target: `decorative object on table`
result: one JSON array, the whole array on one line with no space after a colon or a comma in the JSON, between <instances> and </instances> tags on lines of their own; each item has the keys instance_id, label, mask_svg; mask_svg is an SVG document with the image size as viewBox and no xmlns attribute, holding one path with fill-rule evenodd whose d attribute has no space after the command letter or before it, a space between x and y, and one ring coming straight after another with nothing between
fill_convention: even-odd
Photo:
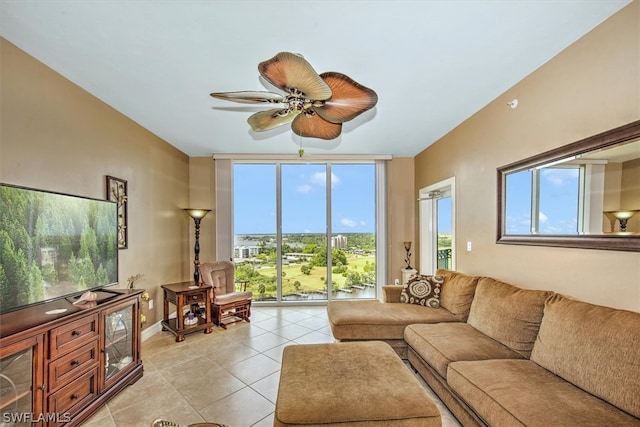
<instances>
[{"instance_id":1,"label":"decorative object on table","mask_svg":"<svg viewBox=\"0 0 640 427\"><path fill-rule=\"evenodd\" d=\"M400 296L400 303L417 304L427 307L438 308L440 305L440 295L441 287L444 281L444 276L420 275L413 275L403 287Z\"/></svg>"},{"instance_id":2,"label":"decorative object on table","mask_svg":"<svg viewBox=\"0 0 640 427\"><path fill-rule=\"evenodd\" d=\"M118 209L118 249L126 249L128 246L128 231L127 226L128 216L127 209L128 205L127 186L127 181L111 176L106 176L107 200L114 201L117 203Z\"/></svg>"},{"instance_id":3,"label":"decorative object on table","mask_svg":"<svg viewBox=\"0 0 640 427\"><path fill-rule=\"evenodd\" d=\"M198 322L198 320L194 312L190 311L187 314L187 315L184 320L184 322L185 326L189 326L196 325Z\"/></svg>"},{"instance_id":4,"label":"decorative object on table","mask_svg":"<svg viewBox=\"0 0 640 427\"><path fill-rule=\"evenodd\" d=\"M127 288L129 289L133 289L136 282L142 279L145 276L142 274L138 273L138 274L128 277L127 282Z\"/></svg>"},{"instance_id":5,"label":"decorative object on table","mask_svg":"<svg viewBox=\"0 0 640 427\"><path fill-rule=\"evenodd\" d=\"M620 232L626 232L626 229L628 220L632 218L636 213L640 212L640 210L617 210L613 211L607 211L604 213L608 216L610 215L619 221L620 227ZM614 230L614 226L615 222L613 222L612 227L612 231Z\"/></svg>"},{"instance_id":6,"label":"decorative object on table","mask_svg":"<svg viewBox=\"0 0 640 427\"><path fill-rule=\"evenodd\" d=\"M183 210L186 212L194 219L195 227L195 237L194 252L195 256L194 261L194 281L196 285L200 285L200 268L199 255L200 249L199 244L200 226L201 220L212 210L208 209L192 209L188 208Z\"/></svg>"},{"instance_id":7,"label":"decorative object on table","mask_svg":"<svg viewBox=\"0 0 640 427\"><path fill-rule=\"evenodd\" d=\"M414 269L411 267L410 263L411 251L410 253L412 242L410 241L406 241L404 242L403 242L406 253L405 261L406 265L405 269L408 270Z\"/></svg>"},{"instance_id":8,"label":"decorative object on table","mask_svg":"<svg viewBox=\"0 0 640 427\"><path fill-rule=\"evenodd\" d=\"M73 305L81 305L96 301L97 299L97 294L94 292L88 291L84 293L74 302L73 301Z\"/></svg>"},{"instance_id":9,"label":"decorative object on table","mask_svg":"<svg viewBox=\"0 0 640 427\"><path fill-rule=\"evenodd\" d=\"M241 103L256 104L282 104L282 107L259 112L249 117L248 122L254 132L266 131L291 122L291 127L294 133L300 136L331 140L340 136L343 122L347 122L375 106L378 100L376 92L362 85L345 75L337 72L326 72L319 75L302 55L288 52L280 52L272 58L259 64L258 71L265 80L285 92L285 95L262 91L216 92L209 94L214 98ZM304 152L301 147L298 153L301 157Z\"/></svg>"}]
</instances>

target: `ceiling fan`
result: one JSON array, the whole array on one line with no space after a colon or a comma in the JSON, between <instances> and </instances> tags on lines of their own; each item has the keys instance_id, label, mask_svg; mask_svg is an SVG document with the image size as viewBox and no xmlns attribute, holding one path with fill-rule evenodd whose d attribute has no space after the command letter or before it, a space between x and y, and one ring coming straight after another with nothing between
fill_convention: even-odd
<instances>
[{"instance_id":1,"label":"ceiling fan","mask_svg":"<svg viewBox=\"0 0 640 427\"><path fill-rule=\"evenodd\" d=\"M279 107L255 113L247 119L253 131L266 131L291 122L291 127L294 133L302 137L309 137L329 140L337 138L342 132L342 123L353 119L376 105L378 98L376 92L358 83L346 75L336 72L317 73L313 68L301 55L288 52L280 52L272 58L259 64L258 69L261 76L274 86L284 91L285 95L264 91L216 92L209 94L214 98L247 104L283 104Z\"/></svg>"}]
</instances>

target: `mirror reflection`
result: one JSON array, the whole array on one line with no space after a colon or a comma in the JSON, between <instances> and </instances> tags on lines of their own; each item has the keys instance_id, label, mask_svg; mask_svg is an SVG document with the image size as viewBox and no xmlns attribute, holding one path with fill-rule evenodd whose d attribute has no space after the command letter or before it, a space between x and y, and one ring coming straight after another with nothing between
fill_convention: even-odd
<instances>
[{"instance_id":1,"label":"mirror reflection","mask_svg":"<svg viewBox=\"0 0 640 427\"><path fill-rule=\"evenodd\" d=\"M640 139L613 147L572 156L534 167L506 174L505 191L504 233L516 235L528 234L569 235L615 233L640 233L640 201Z\"/></svg>"},{"instance_id":2,"label":"mirror reflection","mask_svg":"<svg viewBox=\"0 0 640 427\"><path fill-rule=\"evenodd\" d=\"M510 244L551 246L630 251L640 251L640 124L639 120L505 166L498 168L497 197L497 243Z\"/></svg>"}]
</instances>

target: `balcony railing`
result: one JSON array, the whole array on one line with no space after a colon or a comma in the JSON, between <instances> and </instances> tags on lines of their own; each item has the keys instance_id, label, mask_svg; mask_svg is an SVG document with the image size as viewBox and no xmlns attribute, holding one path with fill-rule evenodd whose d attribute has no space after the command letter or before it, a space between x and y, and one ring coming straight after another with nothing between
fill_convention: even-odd
<instances>
[{"instance_id":1,"label":"balcony railing","mask_svg":"<svg viewBox=\"0 0 640 427\"><path fill-rule=\"evenodd\" d=\"M438 250L437 255L437 268L440 269L444 269L451 270L452 251L449 247L449 249L444 249Z\"/></svg>"}]
</instances>

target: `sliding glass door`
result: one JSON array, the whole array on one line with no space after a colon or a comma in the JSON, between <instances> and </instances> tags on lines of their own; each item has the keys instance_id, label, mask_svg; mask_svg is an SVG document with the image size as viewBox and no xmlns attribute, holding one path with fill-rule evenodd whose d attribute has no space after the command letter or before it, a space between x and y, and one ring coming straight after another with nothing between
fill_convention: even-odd
<instances>
[{"instance_id":1,"label":"sliding glass door","mask_svg":"<svg viewBox=\"0 0 640 427\"><path fill-rule=\"evenodd\" d=\"M375 298L377 285L376 265L377 217L376 213L377 185L375 163L297 162L247 163L235 162L233 168L233 199L234 257L237 280L247 282L247 289L253 291L255 301L291 301L295 302L324 301L336 298Z\"/></svg>"}]
</instances>

